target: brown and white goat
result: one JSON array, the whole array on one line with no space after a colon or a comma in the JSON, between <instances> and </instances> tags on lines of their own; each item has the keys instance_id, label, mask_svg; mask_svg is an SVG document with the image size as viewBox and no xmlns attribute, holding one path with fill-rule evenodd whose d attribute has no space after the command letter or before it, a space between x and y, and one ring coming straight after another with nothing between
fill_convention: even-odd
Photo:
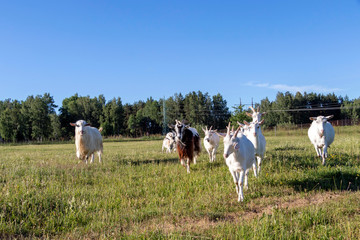
<instances>
[{"instance_id":1,"label":"brown and white goat","mask_svg":"<svg viewBox=\"0 0 360 240\"><path fill-rule=\"evenodd\" d=\"M196 165L196 159L201 151L200 136L196 129L184 124L184 121L181 122L175 119L176 123L175 125L170 125L170 127L174 129L176 134L175 139L177 150L181 164L187 169L187 173L190 173L190 163L192 162Z\"/></svg>"}]
</instances>

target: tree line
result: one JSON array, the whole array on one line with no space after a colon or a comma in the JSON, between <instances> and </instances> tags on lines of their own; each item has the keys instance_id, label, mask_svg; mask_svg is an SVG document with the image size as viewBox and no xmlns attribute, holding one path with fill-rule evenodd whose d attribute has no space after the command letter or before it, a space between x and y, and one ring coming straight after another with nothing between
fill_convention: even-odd
<instances>
[{"instance_id":1,"label":"tree line","mask_svg":"<svg viewBox=\"0 0 360 240\"><path fill-rule=\"evenodd\" d=\"M275 101L271 101L267 98L263 99L257 106L259 106L261 111L266 112L266 121L263 125L272 127L281 124L293 124L310 123L309 117L312 117L322 115L334 115L334 119L350 118L349 116L342 108L349 100L340 96L337 96L333 93L327 95L314 93L303 93L298 92L295 94L288 92L283 93L278 91Z\"/></svg>"},{"instance_id":2,"label":"tree line","mask_svg":"<svg viewBox=\"0 0 360 240\"><path fill-rule=\"evenodd\" d=\"M0 132L1 140L6 142L29 141L58 140L66 140L74 137L74 130L69 123L82 119L94 126L103 128L102 135L107 136L125 136L136 137L153 134L161 134L164 129L168 131L168 123L174 123L175 119L187 121L190 125L199 129L203 125L211 126L215 129L224 129L230 120L235 125L237 121L252 120L244 113L250 110L243 106L233 106L231 112L227 106L227 102L220 93L211 97L208 93L192 92L185 95L178 93L166 99L155 100L151 97L144 101L123 104L120 96L107 101L102 94L97 97L81 96L77 94L63 100L58 112L53 98L48 92L43 95L31 96L22 101L7 99L0 102ZM255 108L259 107L260 111L266 112L264 127L271 127L281 124L292 124L309 123L309 117L321 115L335 115L334 119L352 119L355 123L360 115L360 98L352 100L334 94L300 93L293 94L289 92L283 93L279 92L273 102L266 97L256 104Z\"/></svg>"},{"instance_id":3,"label":"tree line","mask_svg":"<svg viewBox=\"0 0 360 240\"><path fill-rule=\"evenodd\" d=\"M66 140L74 137L74 128L70 126L69 122L75 122L81 119L85 120L93 126L98 128L103 127L102 135L107 136L116 136L121 135L125 136L136 137L153 134L161 134L164 128L168 132L168 123L173 123L176 119L181 120L186 119L192 126L201 125L211 125L220 129L224 128L230 116L230 112L227 106L226 100L219 94L211 96L207 93L203 93L200 91L187 93L184 97L181 93L172 96L166 99L155 100L151 97L144 101L138 101L132 104L123 104L120 97L107 101L103 95L96 97L74 95L64 99L58 113L56 111L57 106L55 105L53 97L48 93L41 95L27 97L24 101L7 99L0 102L0 134L2 141L10 142L25 141L60 140Z\"/></svg>"}]
</instances>

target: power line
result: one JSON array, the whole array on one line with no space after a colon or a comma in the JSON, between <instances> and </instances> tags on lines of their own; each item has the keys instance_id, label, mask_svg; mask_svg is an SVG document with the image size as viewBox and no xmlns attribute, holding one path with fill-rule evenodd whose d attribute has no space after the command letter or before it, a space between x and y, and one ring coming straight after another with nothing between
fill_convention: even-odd
<instances>
[{"instance_id":1,"label":"power line","mask_svg":"<svg viewBox=\"0 0 360 240\"><path fill-rule=\"evenodd\" d=\"M166 133L166 103L165 98L164 96L163 107L163 135L167 134Z\"/></svg>"},{"instance_id":2,"label":"power line","mask_svg":"<svg viewBox=\"0 0 360 240\"><path fill-rule=\"evenodd\" d=\"M350 109L359 109L360 107L360 106L340 106L336 107L326 107L310 108L292 109L285 109L269 110L265 112L294 112L307 111L311 111L328 110L333 110Z\"/></svg>"},{"instance_id":3,"label":"power line","mask_svg":"<svg viewBox=\"0 0 360 240\"><path fill-rule=\"evenodd\" d=\"M352 109L359 109L360 107L360 106L339 106L335 107L319 107L313 108L315 107L307 108L285 109L281 109L265 110L267 113L274 112L298 112L317 111L329 111L333 110ZM224 113L221 111L201 110L195 110L194 113L198 116L209 116L209 114L211 114L215 116L226 116L229 114ZM170 114L181 114L181 112L173 112ZM182 114L186 114L186 112L182 112Z\"/></svg>"}]
</instances>

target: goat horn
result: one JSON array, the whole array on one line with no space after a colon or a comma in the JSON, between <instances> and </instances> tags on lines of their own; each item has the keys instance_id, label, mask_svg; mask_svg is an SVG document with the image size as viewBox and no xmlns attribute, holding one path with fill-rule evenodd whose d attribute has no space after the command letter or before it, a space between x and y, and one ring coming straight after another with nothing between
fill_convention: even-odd
<instances>
[{"instance_id":1,"label":"goat horn","mask_svg":"<svg viewBox=\"0 0 360 240\"><path fill-rule=\"evenodd\" d=\"M237 120L237 124L242 127L245 125L243 124L238 121Z\"/></svg>"},{"instance_id":2,"label":"goat horn","mask_svg":"<svg viewBox=\"0 0 360 240\"><path fill-rule=\"evenodd\" d=\"M225 137L226 135L225 134L216 132L216 134L220 137Z\"/></svg>"},{"instance_id":3,"label":"goat horn","mask_svg":"<svg viewBox=\"0 0 360 240\"><path fill-rule=\"evenodd\" d=\"M250 125L248 122L244 121L244 124L248 126Z\"/></svg>"},{"instance_id":4,"label":"goat horn","mask_svg":"<svg viewBox=\"0 0 360 240\"><path fill-rule=\"evenodd\" d=\"M248 107L254 112L256 112L254 108L252 106Z\"/></svg>"},{"instance_id":5,"label":"goat horn","mask_svg":"<svg viewBox=\"0 0 360 240\"><path fill-rule=\"evenodd\" d=\"M231 134L230 133L230 121L227 127L227 135Z\"/></svg>"},{"instance_id":6,"label":"goat horn","mask_svg":"<svg viewBox=\"0 0 360 240\"><path fill-rule=\"evenodd\" d=\"M239 126L235 132L233 136L236 137L241 127Z\"/></svg>"},{"instance_id":7,"label":"goat horn","mask_svg":"<svg viewBox=\"0 0 360 240\"><path fill-rule=\"evenodd\" d=\"M258 113L260 108L260 107L258 105L257 110Z\"/></svg>"},{"instance_id":8,"label":"goat horn","mask_svg":"<svg viewBox=\"0 0 360 240\"><path fill-rule=\"evenodd\" d=\"M213 126L210 126L209 131L211 131L212 127Z\"/></svg>"},{"instance_id":9,"label":"goat horn","mask_svg":"<svg viewBox=\"0 0 360 240\"><path fill-rule=\"evenodd\" d=\"M252 114L248 112L245 112L247 116L252 117Z\"/></svg>"}]
</instances>

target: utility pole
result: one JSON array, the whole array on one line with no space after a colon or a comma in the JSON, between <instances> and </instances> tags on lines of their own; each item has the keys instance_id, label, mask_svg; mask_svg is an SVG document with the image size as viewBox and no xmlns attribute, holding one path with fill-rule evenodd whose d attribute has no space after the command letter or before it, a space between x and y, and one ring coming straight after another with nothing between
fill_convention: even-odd
<instances>
[{"instance_id":1,"label":"utility pole","mask_svg":"<svg viewBox=\"0 0 360 240\"><path fill-rule=\"evenodd\" d=\"M165 96L163 99L163 135L166 135L166 130L167 126L166 121L166 111Z\"/></svg>"}]
</instances>

